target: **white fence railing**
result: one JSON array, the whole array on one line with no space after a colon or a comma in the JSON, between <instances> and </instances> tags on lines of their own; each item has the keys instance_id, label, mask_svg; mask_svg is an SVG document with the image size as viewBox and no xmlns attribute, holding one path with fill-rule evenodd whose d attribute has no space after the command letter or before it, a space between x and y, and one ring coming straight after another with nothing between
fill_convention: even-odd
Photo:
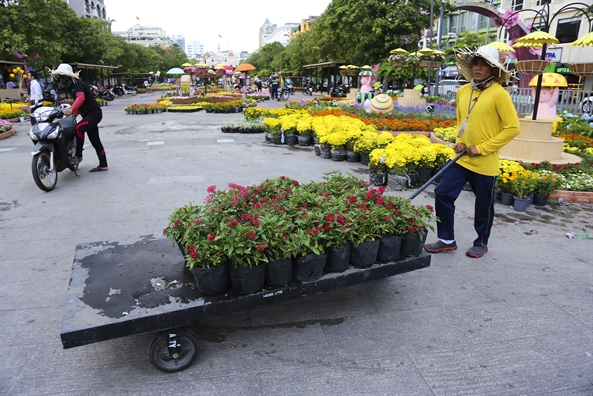
<instances>
[{"instance_id":1,"label":"white fence railing","mask_svg":"<svg viewBox=\"0 0 593 396\"><path fill-rule=\"evenodd\" d=\"M562 112L567 111L574 114L581 114L585 113L593 115L593 91L572 90L566 89L560 89L557 105L557 112ZM506 89L510 94L517 112L521 116L530 115L533 111L533 99L531 93L533 89L527 88L507 87ZM457 89L451 86L448 92L442 96L448 99L455 99Z\"/></svg>"},{"instance_id":2,"label":"white fence railing","mask_svg":"<svg viewBox=\"0 0 593 396\"><path fill-rule=\"evenodd\" d=\"M564 89L560 89L560 92L556 106L557 112L562 112L567 111L576 114L586 113L591 114L593 113L593 91L581 91ZM510 94L518 114L521 115L530 115L533 111L533 99L531 95L532 89L530 88L512 88L507 88Z\"/></svg>"}]
</instances>

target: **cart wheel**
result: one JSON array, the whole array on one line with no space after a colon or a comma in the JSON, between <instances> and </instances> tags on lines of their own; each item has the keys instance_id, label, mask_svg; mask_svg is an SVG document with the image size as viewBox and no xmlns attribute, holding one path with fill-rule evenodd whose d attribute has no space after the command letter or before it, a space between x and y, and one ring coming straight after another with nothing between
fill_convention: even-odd
<instances>
[{"instance_id":1,"label":"cart wheel","mask_svg":"<svg viewBox=\"0 0 593 396\"><path fill-rule=\"evenodd\" d=\"M192 332L185 330L171 330L157 333L150 343L148 352L150 361L157 369L167 372L174 372L182 370L188 367L193 361L197 355L198 349L198 340Z\"/></svg>"}]
</instances>

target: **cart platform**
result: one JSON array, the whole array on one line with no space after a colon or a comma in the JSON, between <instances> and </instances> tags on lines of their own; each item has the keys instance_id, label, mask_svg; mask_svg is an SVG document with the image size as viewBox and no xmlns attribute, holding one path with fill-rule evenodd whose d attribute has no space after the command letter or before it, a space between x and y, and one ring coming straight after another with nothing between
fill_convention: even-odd
<instances>
[{"instance_id":1,"label":"cart platform","mask_svg":"<svg viewBox=\"0 0 593 396\"><path fill-rule=\"evenodd\" d=\"M167 238L156 239L150 236L142 236L114 242L97 242L77 245L60 333L64 349L145 332L175 329L206 319L264 306L333 290L428 267L431 257L425 253L420 256L382 264L376 264L366 268L351 268L341 273L326 273L317 281L290 284L286 286L246 295L239 295L231 289L222 295L206 296L199 293L192 274L184 271L184 259L178 249Z\"/></svg>"}]
</instances>

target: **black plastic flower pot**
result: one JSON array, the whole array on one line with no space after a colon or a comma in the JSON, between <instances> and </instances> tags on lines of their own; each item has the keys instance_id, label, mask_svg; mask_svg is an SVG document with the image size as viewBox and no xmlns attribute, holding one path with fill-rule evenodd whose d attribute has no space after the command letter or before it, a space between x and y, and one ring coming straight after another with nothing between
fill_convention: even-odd
<instances>
[{"instance_id":1,"label":"black plastic flower pot","mask_svg":"<svg viewBox=\"0 0 593 396\"><path fill-rule=\"evenodd\" d=\"M342 272L346 270L349 266L351 250L351 245L348 241L344 246L338 248L332 247L327 249L327 259L325 265L325 272Z\"/></svg>"},{"instance_id":2,"label":"black plastic flower pot","mask_svg":"<svg viewBox=\"0 0 593 396\"><path fill-rule=\"evenodd\" d=\"M237 266L233 263L228 263L229 274L232 288L239 294L247 294L254 293L263 289L265 281L265 263L262 263L256 266L251 267L247 266Z\"/></svg>"},{"instance_id":3,"label":"black plastic flower pot","mask_svg":"<svg viewBox=\"0 0 593 396\"><path fill-rule=\"evenodd\" d=\"M230 285L230 279L228 267L225 265L217 267L209 268L194 267L191 271L194 277L199 293L206 295L217 295L226 292Z\"/></svg>"},{"instance_id":4,"label":"black plastic flower pot","mask_svg":"<svg viewBox=\"0 0 593 396\"><path fill-rule=\"evenodd\" d=\"M265 285L268 287L279 287L284 286L288 284L292 281L293 277L293 262L292 258L282 258L284 259L275 260L271 261L266 264L266 268Z\"/></svg>"},{"instance_id":5,"label":"black plastic flower pot","mask_svg":"<svg viewBox=\"0 0 593 396\"><path fill-rule=\"evenodd\" d=\"M309 255L298 257L294 259L294 278L299 281L304 282L313 281L318 280L322 276L326 261L327 255L325 254L309 254Z\"/></svg>"},{"instance_id":6,"label":"black plastic flower pot","mask_svg":"<svg viewBox=\"0 0 593 396\"><path fill-rule=\"evenodd\" d=\"M376 262L380 243L380 239L377 239L373 241L366 241L360 244L356 247L351 249L350 260L351 264L356 267L367 267L372 265Z\"/></svg>"},{"instance_id":7,"label":"black plastic flower pot","mask_svg":"<svg viewBox=\"0 0 593 396\"><path fill-rule=\"evenodd\" d=\"M379 250L378 251L377 260L383 262L389 262L398 260L400 256L402 239L400 236L394 235L384 235L380 240Z\"/></svg>"}]
</instances>

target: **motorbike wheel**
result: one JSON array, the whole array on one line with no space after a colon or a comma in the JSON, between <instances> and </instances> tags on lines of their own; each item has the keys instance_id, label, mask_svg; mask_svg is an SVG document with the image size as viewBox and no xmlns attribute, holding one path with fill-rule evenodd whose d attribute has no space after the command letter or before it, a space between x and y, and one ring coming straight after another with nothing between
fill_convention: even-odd
<instances>
[{"instance_id":1,"label":"motorbike wheel","mask_svg":"<svg viewBox=\"0 0 593 396\"><path fill-rule=\"evenodd\" d=\"M48 192L54 189L57 183L58 177L58 173L55 164L52 171L50 171L50 160L51 156L49 151L45 150L35 155L32 160L32 170L33 178L37 186L42 190Z\"/></svg>"},{"instance_id":2,"label":"motorbike wheel","mask_svg":"<svg viewBox=\"0 0 593 396\"><path fill-rule=\"evenodd\" d=\"M115 97L114 97L113 93L110 93L104 98L108 101L113 101Z\"/></svg>"},{"instance_id":3,"label":"motorbike wheel","mask_svg":"<svg viewBox=\"0 0 593 396\"><path fill-rule=\"evenodd\" d=\"M283 101L287 101L288 100L290 96L290 92L288 91L284 91L282 94L281 98Z\"/></svg>"},{"instance_id":4,"label":"motorbike wheel","mask_svg":"<svg viewBox=\"0 0 593 396\"><path fill-rule=\"evenodd\" d=\"M134 96L138 95L137 94L137 92L138 91L135 90L131 91L131 95Z\"/></svg>"}]
</instances>

